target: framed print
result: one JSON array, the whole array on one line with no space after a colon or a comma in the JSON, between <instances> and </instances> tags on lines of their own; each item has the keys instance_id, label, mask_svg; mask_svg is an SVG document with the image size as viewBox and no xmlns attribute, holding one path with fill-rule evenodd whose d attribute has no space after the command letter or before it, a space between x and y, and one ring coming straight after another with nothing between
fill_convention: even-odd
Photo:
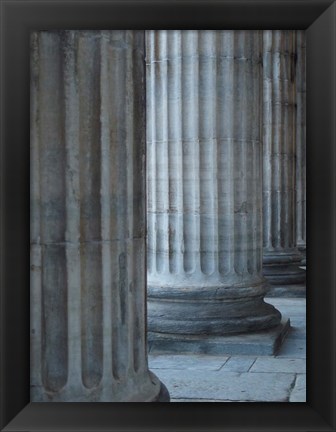
<instances>
[{"instance_id":1,"label":"framed print","mask_svg":"<svg viewBox=\"0 0 336 432\"><path fill-rule=\"evenodd\" d=\"M1 273L1 327L0 425L2 431L49 430L57 431L142 430L298 430L335 431L335 271L335 122L335 30L336 6L333 0L287 1L219 0L215 1L195 0L175 2L151 1L96 1L86 0L64 1L31 1L1 0ZM30 36L37 31L74 30L126 30L138 31L167 29L242 30L274 30L285 29L306 30L307 52L307 239L308 247L307 298L308 335L307 364L307 403L249 403L147 404L96 402L88 403L30 402L30 343L29 248L30 214L30 115L30 79L34 72L30 68ZM118 46L119 41L111 40L111 47ZM65 67L71 63L71 55L66 58ZM141 157L136 157L132 163L140 163ZM55 355L55 369L60 358ZM139 52L139 44L133 52Z\"/></svg>"}]
</instances>

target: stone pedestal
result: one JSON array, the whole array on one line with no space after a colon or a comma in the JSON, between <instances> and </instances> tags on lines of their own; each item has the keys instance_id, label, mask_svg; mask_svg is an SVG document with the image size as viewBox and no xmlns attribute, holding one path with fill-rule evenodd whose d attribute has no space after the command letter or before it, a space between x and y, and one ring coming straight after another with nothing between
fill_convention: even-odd
<instances>
[{"instance_id":1,"label":"stone pedestal","mask_svg":"<svg viewBox=\"0 0 336 432\"><path fill-rule=\"evenodd\" d=\"M301 264L306 265L306 46L305 31L300 30L296 32L296 52L297 56L296 69L296 103L297 107L296 126L296 239L298 248L302 255L302 259Z\"/></svg>"},{"instance_id":2,"label":"stone pedestal","mask_svg":"<svg viewBox=\"0 0 336 432\"><path fill-rule=\"evenodd\" d=\"M147 31L146 37L147 81L147 143L148 249L149 337L151 341L183 335L214 336L256 331L277 327L280 322L280 313L272 306L263 301L269 285L262 276L261 171L261 67L262 33L258 31Z\"/></svg>"},{"instance_id":3,"label":"stone pedestal","mask_svg":"<svg viewBox=\"0 0 336 432\"><path fill-rule=\"evenodd\" d=\"M31 401L74 402L119 402L168 400L168 395L158 378L148 370L146 348L145 323L145 167L144 32L130 31L59 31L53 32L40 32L32 34L31 119Z\"/></svg>"},{"instance_id":4,"label":"stone pedestal","mask_svg":"<svg viewBox=\"0 0 336 432\"><path fill-rule=\"evenodd\" d=\"M295 31L263 31L263 97L264 101L263 120L263 215L264 275L274 287L272 292L276 295L304 295L305 271L299 268L302 257L296 245L296 205L295 182L296 122L296 109L295 105L296 93L295 85L296 79L296 44Z\"/></svg>"}]
</instances>

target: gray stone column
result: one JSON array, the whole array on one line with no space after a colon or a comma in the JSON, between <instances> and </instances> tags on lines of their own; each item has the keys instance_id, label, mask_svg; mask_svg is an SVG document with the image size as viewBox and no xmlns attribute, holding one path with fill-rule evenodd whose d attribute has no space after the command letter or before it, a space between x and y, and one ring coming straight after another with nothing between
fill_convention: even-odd
<instances>
[{"instance_id":1,"label":"gray stone column","mask_svg":"<svg viewBox=\"0 0 336 432\"><path fill-rule=\"evenodd\" d=\"M145 161L144 32L130 31L67 31L63 32L38 32L33 34L31 49L32 68L31 83L31 401L92 402L153 401L160 399L164 388L156 376L149 372L147 364L145 327Z\"/></svg>"},{"instance_id":2,"label":"gray stone column","mask_svg":"<svg viewBox=\"0 0 336 432\"><path fill-rule=\"evenodd\" d=\"M274 294L302 294L305 288L301 285L305 280L305 271L299 268L301 257L296 244L296 225L295 166L296 136L296 109L295 102L296 96L295 39L295 31L264 31L263 64L263 78L264 82L263 95L264 100L263 121L263 198L264 274L271 283L278 288L272 290Z\"/></svg>"},{"instance_id":3,"label":"gray stone column","mask_svg":"<svg viewBox=\"0 0 336 432\"><path fill-rule=\"evenodd\" d=\"M147 81L147 133L148 259L149 325L150 334L183 335L222 335L266 329L280 324L280 313L273 307L263 301L268 286L262 275L262 230L261 215L262 193L261 170L261 69L262 35L260 31L147 31L146 37Z\"/></svg>"},{"instance_id":4,"label":"gray stone column","mask_svg":"<svg viewBox=\"0 0 336 432\"><path fill-rule=\"evenodd\" d=\"M302 264L306 264L306 44L305 31L300 30L296 32L296 52L297 56L296 71L296 102L297 106L296 129L296 214L296 239L298 248L302 254Z\"/></svg>"}]
</instances>

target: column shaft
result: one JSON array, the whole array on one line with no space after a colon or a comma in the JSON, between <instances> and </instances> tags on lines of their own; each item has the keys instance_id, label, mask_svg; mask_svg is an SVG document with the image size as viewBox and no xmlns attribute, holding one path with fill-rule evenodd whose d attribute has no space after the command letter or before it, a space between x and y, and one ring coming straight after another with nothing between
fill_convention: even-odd
<instances>
[{"instance_id":1,"label":"column shaft","mask_svg":"<svg viewBox=\"0 0 336 432\"><path fill-rule=\"evenodd\" d=\"M88 401L92 402L151 401L158 398L162 383L148 370L145 341L145 197L144 32L130 31L66 31L62 32L37 32L32 34L31 121L31 401Z\"/></svg>"},{"instance_id":2,"label":"column shaft","mask_svg":"<svg viewBox=\"0 0 336 432\"><path fill-rule=\"evenodd\" d=\"M262 34L256 31L147 31L146 36L147 82L148 256L149 328L152 332L202 334L225 334L267 328L278 324L281 316L274 308L262 301L268 286L262 277L261 174L261 61Z\"/></svg>"},{"instance_id":3,"label":"column shaft","mask_svg":"<svg viewBox=\"0 0 336 432\"><path fill-rule=\"evenodd\" d=\"M296 32L296 52L297 56L296 73L296 102L297 106L296 129L296 239L298 248L303 255L302 264L305 264L306 256L306 46L305 31L301 30Z\"/></svg>"},{"instance_id":4,"label":"column shaft","mask_svg":"<svg viewBox=\"0 0 336 432\"><path fill-rule=\"evenodd\" d=\"M296 129L296 71L295 62L296 56L295 39L295 31L264 31L263 62L263 95L264 101L263 124L263 197L264 270L264 274L272 284L281 285L299 284L305 281L305 273L298 265L302 259L296 245L296 210L295 175Z\"/></svg>"}]
</instances>

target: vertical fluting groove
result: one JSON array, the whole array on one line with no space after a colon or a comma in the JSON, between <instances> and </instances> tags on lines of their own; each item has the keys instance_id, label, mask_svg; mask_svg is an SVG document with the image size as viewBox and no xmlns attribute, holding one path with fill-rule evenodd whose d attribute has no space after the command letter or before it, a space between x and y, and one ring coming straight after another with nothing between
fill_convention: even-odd
<instances>
[{"instance_id":1,"label":"vertical fluting groove","mask_svg":"<svg viewBox=\"0 0 336 432\"><path fill-rule=\"evenodd\" d=\"M258 57L258 69L257 74L258 78L255 78L258 84L256 88L259 111L258 113L259 117L259 121L255 123L258 131L256 146L254 150L254 159L253 164L255 183L255 187L253 192L255 197L256 208L254 213L253 226L255 243L253 247L256 252L254 255L254 263L253 267L256 274L260 274L262 270L263 250L263 228L264 224L263 207L263 163L262 150L264 143L262 142L263 128L263 117L264 113L263 94L264 85L263 82L263 45L263 31L258 31L257 34L259 48Z\"/></svg>"},{"instance_id":2,"label":"vertical fluting groove","mask_svg":"<svg viewBox=\"0 0 336 432\"><path fill-rule=\"evenodd\" d=\"M272 56L273 56L273 42L272 33L270 33L270 49L269 53L270 71L269 81L270 89L270 93L269 108L272 113L272 123L270 126L272 132L270 135L270 156L271 164L270 173L272 189L269 190L270 200L269 199L270 207L270 212L272 215L271 222L270 231L271 248L273 249L277 247L276 241L276 237L273 233L277 231L276 224L276 212L274 212L272 203L276 201L276 192L278 188L277 183L277 175L279 175L279 169L276 165L277 159L273 157L276 152L276 141L279 140L279 133L277 130L276 124L277 114L273 108L273 103L275 92L275 88L273 84L273 77L275 66Z\"/></svg>"},{"instance_id":3,"label":"vertical fluting groove","mask_svg":"<svg viewBox=\"0 0 336 432\"><path fill-rule=\"evenodd\" d=\"M201 143L200 140L199 119L200 107L199 92L200 70L199 50L200 44L200 36L201 32L197 31L196 33L195 50L195 70L194 74L195 78L194 90L194 103L195 107L194 120L195 135L197 138L195 144L194 164L195 180L195 195L194 212L196 216L195 221L195 242L193 254L194 254L194 272L200 273L201 269L201 242L200 237L201 237L200 214L200 183L201 179L200 170L200 147Z\"/></svg>"},{"instance_id":4,"label":"vertical fluting groove","mask_svg":"<svg viewBox=\"0 0 336 432\"><path fill-rule=\"evenodd\" d=\"M179 270L182 274L184 271L184 257L185 251L184 234L185 220L184 216L185 200L184 194L185 190L184 179L184 166L185 162L184 145L184 140L183 123L184 119L183 112L184 107L183 98L184 88L183 81L184 77L183 66L183 36L184 32L180 30L179 56L179 83L180 89L179 93L180 97L179 112L178 112L180 117L179 124L179 136L181 141L180 148L180 155L181 153L180 162L179 189L181 194L180 207L180 237L181 241L179 250L180 256Z\"/></svg>"},{"instance_id":5,"label":"vertical fluting groove","mask_svg":"<svg viewBox=\"0 0 336 432\"><path fill-rule=\"evenodd\" d=\"M268 249L272 249L272 236L273 216L271 203L272 201L271 191L273 190L272 175L273 162L272 155L272 140L273 124L271 104L272 96L272 83L271 78L272 64L271 59L272 37L272 31L263 31L263 104L263 156L262 160L263 176L263 204L264 208L263 223L263 246Z\"/></svg>"},{"instance_id":6,"label":"vertical fluting groove","mask_svg":"<svg viewBox=\"0 0 336 432\"><path fill-rule=\"evenodd\" d=\"M111 81L109 78L110 72L108 66L109 53L108 50L108 33L101 31L100 38L100 84L99 88L100 94L100 131L101 149L100 158L101 184L100 195L101 217L102 257L102 272L103 304L103 379L106 384L118 378L116 372L113 368L114 360L113 354L116 349L114 341L115 339L113 321L117 319L113 305L112 288L112 282L115 277L114 269L115 257L115 253L114 242L110 243L111 233L111 228L110 223L112 216L112 210L110 206L111 187L110 180L110 155L111 151L110 146L110 123L108 115L108 105L111 93L110 85Z\"/></svg>"},{"instance_id":7,"label":"vertical fluting groove","mask_svg":"<svg viewBox=\"0 0 336 432\"><path fill-rule=\"evenodd\" d=\"M67 339L67 314L66 310L67 298L67 282L64 240L65 226L65 170L64 163L65 157L64 134L64 97L62 83L64 69L59 35L55 34L40 33L41 63L40 74L41 92L41 103L44 109L40 111L40 123L44 125L40 136L41 148L41 187L41 226L42 260L42 377L44 386L47 390L58 391L66 384L68 374L67 365L68 358ZM51 99L49 91L42 91L52 89L55 98ZM51 62L49 60L49 50L54 52Z\"/></svg>"},{"instance_id":8,"label":"vertical fluting groove","mask_svg":"<svg viewBox=\"0 0 336 432\"><path fill-rule=\"evenodd\" d=\"M61 40L62 54L64 66L63 86L64 100L64 130L65 152L65 200L66 205L65 214L66 225L65 238L67 287L68 291L67 307L68 335L67 339L68 349L68 380L67 385L77 386L81 386L82 379L81 374L82 365L81 358L81 315L73 312L80 309L80 305L81 277L80 272L81 268L78 243L80 238L80 214L79 197L80 193L79 174L79 111L78 90L76 80L76 66L75 51L77 43L77 39L74 32L69 31L62 34Z\"/></svg>"},{"instance_id":9,"label":"vertical fluting groove","mask_svg":"<svg viewBox=\"0 0 336 432\"><path fill-rule=\"evenodd\" d=\"M81 238L80 251L81 292L77 295L81 300L81 313L83 318L81 324L82 346L82 379L85 387L90 388L98 386L103 374L103 345L101 336L103 329L103 301L102 284L103 278L102 269L101 217L100 194L101 183L99 166L101 157L100 144L101 140L100 133L100 83L99 79L100 73L100 52L99 33L93 35L89 32L79 35L76 49L78 61L81 66L77 71L77 79L80 114L78 136L80 144L80 231Z\"/></svg>"},{"instance_id":10,"label":"vertical fluting groove","mask_svg":"<svg viewBox=\"0 0 336 432\"><path fill-rule=\"evenodd\" d=\"M277 247L282 249L284 242L284 233L283 226L285 210L283 203L283 192L282 194L284 180L283 159L284 150L286 147L286 136L284 132L284 129L278 126L279 135L279 139L277 143L276 160L278 174L277 197L277 204L279 211L277 215L278 231L281 234L278 236ZM279 36L279 47L277 44L277 48L279 51L279 76L275 81L277 82L276 87L279 93L279 98L283 97L282 101L278 100L274 107L275 111L275 116L278 120L278 125L287 124L286 119L287 110L285 108L286 87L285 83L286 77L286 60L281 54L284 50L284 41L281 34ZM278 107L278 113L276 112Z\"/></svg>"},{"instance_id":11,"label":"vertical fluting groove","mask_svg":"<svg viewBox=\"0 0 336 432\"><path fill-rule=\"evenodd\" d=\"M217 96L218 80L218 40L219 42L218 31L214 31L214 50L213 79L214 80L213 84L214 92L212 97L213 101L213 148L212 161L211 161L214 171L212 181L212 187L214 196L213 207L213 260L214 272L218 277L219 259L219 234L218 230L219 226L218 201L218 176L219 178L218 163L219 155L218 148L220 140L219 141L217 132L218 128L218 100Z\"/></svg>"},{"instance_id":12,"label":"vertical fluting groove","mask_svg":"<svg viewBox=\"0 0 336 432\"><path fill-rule=\"evenodd\" d=\"M279 201L280 206L279 219L280 230L279 243L280 248L284 248L287 242L286 241L287 235L290 231L291 227L286 225L286 217L288 213L290 201L285 195L285 192L288 186L286 175L286 168L287 164L286 157L290 156L289 150L291 145L291 128L292 124L289 121L289 112L290 108L289 101L290 92L289 88L290 84L290 78L288 72L290 65L290 57L291 53L288 39L287 35L281 35L281 42L280 51L286 54L282 57L280 53L281 68L280 73L282 78L279 79L282 101L280 102L281 112L281 121L278 123L285 125L281 129L280 149L278 154L279 162L280 179L279 190ZM285 128L287 129L285 134Z\"/></svg>"},{"instance_id":13,"label":"vertical fluting groove","mask_svg":"<svg viewBox=\"0 0 336 432\"><path fill-rule=\"evenodd\" d=\"M200 57L199 53L200 43L200 36L203 32L196 31L195 52L195 58L196 62L195 67L195 75L194 102L196 110L194 116L195 130L195 134L197 137L195 144L194 165L195 175L195 201L194 205L195 219L195 231L194 260L195 260L194 267L194 272L201 273L201 227L200 223L201 219L200 210L200 195L201 187L200 158L200 154L201 148L199 115L200 111L200 91L199 87L200 77Z\"/></svg>"},{"instance_id":14,"label":"vertical fluting groove","mask_svg":"<svg viewBox=\"0 0 336 432\"><path fill-rule=\"evenodd\" d=\"M146 119L147 145L148 149L147 154L147 209L148 241L148 249L147 260L148 272L151 274L155 272L157 267L156 232L157 223L156 220L156 138L156 108L155 87L156 83L155 62L155 57L156 39L154 31L146 31L145 37L146 39L146 79L147 83L146 88Z\"/></svg>"},{"instance_id":15,"label":"vertical fluting groove","mask_svg":"<svg viewBox=\"0 0 336 432\"><path fill-rule=\"evenodd\" d=\"M248 106L254 106L253 110L246 110L246 146L246 167L250 174L246 176L246 212L244 216L246 219L246 231L247 245L245 253L245 266L247 274L254 275L257 266L256 259L258 251L258 246L256 240L256 229L260 226L257 221L256 214L261 205L258 201L259 192L256 188L256 183L261 180L258 177L258 154L261 150L260 141L260 132L258 120L260 119L260 111L259 84L261 81L261 72L258 53L259 55L261 47L258 31L254 31L249 35L245 34L246 54L246 89L248 96L247 102Z\"/></svg>"},{"instance_id":16,"label":"vertical fluting groove","mask_svg":"<svg viewBox=\"0 0 336 432\"><path fill-rule=\"evenodd\" d=\"M181 216L183 205L182 178L182 157L183 147L181 131L181 54L181 31L168 31L168 117L169 121L168 126L169 177L169 271L173 274L177 274L181 271L182 253L183 231Z\"/></svg>"},{"instance_id":17,"label":"vertical fluting groove","mask_svg":"<svg viewBox=\"0 0 336 432\"><path fill-rule=\"evenodd\" d=\"M156 92L161 96L157 99L156 108L156 179L157 183L156 194L157 225L156 226L156 245L159 256L157 256L157 273L162 274L168 272L169 266L169 232L168 217L169 205L168 154L168 132L167 81L167 31L158 32L157 38L156 57L156 66L155 70L156 74Z\"/></svg>"},{"instance_id":18,"label":"vertical fluting groove","mask_svg":"<svg viewBox=\"0 0 336 432\"><path fill-rule=\"evenodd\" d=\"M274 36L274 42L272 45L272 54L274 58L272 62L272 70L273 74L271 78L273 87L273 98L271 102L272 106L274 126L273 133L274 140L273 155L273 167L274 185L275 205L278 210L274 215L274 219L273 233L281 233L281 214L282 210L281 201L281 179L282 175L281 168L281 159L283 140L283 128L277 126L283 123L283 111L284 107L280 100L283 93L283 81L281 80L283 67L282 50L282 36L281 31L275 31ZM273 234L273 242L276 248L281 247L281 238L279 235L275 236Z\"/></svg>"},{"instance_id":19,"label":"vertical fluting groove","mask_svg":"<svg viewBox=\"0 0 336 432\"><path fill-rule=\"evenodd\" d=\"M235 44L235 32L227 31L221 31L219 35L220 39L218 55L217 72L218 76L217 95L218 110L217 111L217 142L218 160L217 165L218 183L218 272L223 276L233 272L234 260L235 253L234 246L235 239L233 213L234 215L234 178L233 180L235 159L234 150L234 140L235 118L234 114L235 104L234 96L235 74L234 56Z\"/></svg>"},{"instance_id":20,"label":"vertical fluting groove","mask_svg":"<svg viewBox=\"0 0 336 432\"><path fill-rule=\"evenodd\" d=\"M30 380L32 386L42 386L41 367L42 354L41 339L41 311L42 293L41 264L42 255L40 239L41 221L40 208L39 203L41 199L40 187L41 183L40 168L40 114L39 110L40 104L40 84L39 86L40 72L39 58L40 56L40 38L39 33L35 32L31 34L31 84L30 115L31 119L30 140L30 158L31 162L30 177L30 193L31 205L30 209L31 219L31 255L30 262L31 270L30 285L31 289L30 300L30 319L31 341L30 359L32 367Z\"/></svg>"},{"instance_id":21,"label":"vertical fluting groove","mask_svg":"<svg viewBox=\"0 0 336 432\"><path fill-rule=\"evenodd\" d=\"M291 109L290 114L292 119L292 129L293 143L289 163L288 184L292 193L292 198L290 202L290 210L289 214L293 215L294 220L291 224L289 219L287 224L292 227L288 234L292 238L287 238L292 247L297 247L296 218L296 200L297 202L295 182L296 171L295 167L296 161L296 150L297 146L296 141L297 108L296 96L297 90L297 84L298 80L297 75L297 32L292 30L291 37L291 51L290 72L291 92L290 105Z\"/></svg>"},{"instance_id":22,"label":"vertical fluting groove","mask_svg":"<svg viewBox=\"0 0 336 432\"><path fill-rule=\"evenodd\" d=\"M132 122L132 152L133 168L132 177L133 191L130 190L131 195L133 192L133 219L132 221L133 229L132 280L130 284L130 295L132 299L133 311L130 311L133 317L132 327L133 349L133 368L136 373L145 372L147 367L146 346L146 327L144 318L146 317L146 294L142 291L141 287L146 288L146 243L145 239L146 221L146 137L143 132L146 127L146 92L145 69L144 59L145 55L145 35L143 31L137 31L132 33L134 34L132 54L132 81L133 93L132 98L133 112L133 116L128 119Z\"/></svg>"},{"instance_id":23,"label":"vertical fluting groove","mask_svg":"<svg viewBox=\"0 0 336 432\"><path fill-rule=\"evenodd\" d=\"M289 37L290 45L289 56L290 54L289 63L289 74L288 79L290 84L288 89L289 93L288 121L290 125L291 138L291 142L287 143L290 149L288 159L286 166L287 172L287 189L288 187L290 197L288 209L286 229L287 236L286 240L286 244L290 245L290 247L296 247L296 226L295 222L296 214L296 210L295 206L296 200L295 175L295 162L296 140L296 122L297 110L295 93L296 95L296 85L297 81L296 70L296 31L290 31ZM292 216L293 222L291 219Z\"/></svg>"},{"instance_id":24,"label":"vertical fluting groove","mask_svg":"<svg viewBox=\"0 0 336 432\"><path fill-rule=\"evenodd\" d=\"M146 306L144 303L144 299L139 296L139 285L143 283L146 284L146 277L144 257L145 251L145 246L142 242L141 246L136 241L133 250L133 279L130 285L130 294L133 299L133 336L132 340L133 344L133 369L135 373L137 373L144 370L146 366L146 355L143 354L146 352L146 342L145 327L142 319L145 314Z\"/></svg>"},{"instance_id":25,"label":"vertical fluting groove","mask_svg":"<svg viewBox=\"0 0 336 432\"><path fill-rule=\"evenodd\" d=\"M126 181L127 187L127 229L125 233L125 237L128 245L127 251L128 259L128 264L126 268L127 280L123 293L124 297L120 302L127 305L125 312L124 338L123 342L127 347L127 356L124 360L127 368L130 373L134 372L134 328L134 316L136 312L133 306L133 298L132 285L136 277L133 258L134 254L134 249L137 249L137 244L128 241L135 237L136 233L134 229L134 214L134 194L135 194L133 177L134 169L134 155L133 151L134 139L134 89L133 85L128 83L133 83L133 52L134 40L132 31L125 31L125 40L128 48L125 49L125 58L126 76L124 92L126 96L124 116L125 116L126 148L126 155L127 177ZM130 331L130 337L126 336L128 331ZM139 146L142 144L139 142Z\"/></svg>"},{"instance_id":26,"label":"vertical fluting groove","mask_svg":"<svg viewBox=\"0 0 336 432\"><path fill-rule=\"evenodd\" d=\"M258 186L261 184L260 171L262 168L260 165L260 157L258 157L259 147L260 143L253 141L252 146L253 146L251 162L252 166L253 179L249 194L250 193L254 197L254 203L253 201L254 208L251 208L252 213L250 229L250 232L252 236L251 250L255 252L251 257L249 272L251 275L258 274L261 268L260 264L262 259L261 247L262 241L260 237L261 228L260 227L260 220L262 220L262 216L260 211L261 205L258 195L262 193ZM257 99L260 105L260 97L257 97Z\"/></svg>"},{"instance_id":27,"label":"vertical fluting groove","mask_svg":"<svg viewBox=\"0 0 336 432\"><path fill-rule=\"evenodd\" d=\"M200 170L200 254L201 270L204 274L209 275L213 273L215 269L214 265L215 253L215 218L215 197L213 187L214 182L213 179L217 172L212 170L214 161L214 148L216 144L215 137L215 109L214 104L216 92L214 84L215 82L215 60L216 54L215 31L204 31L199 33L200 49L199 56L199 116Z\"/></svg>"},{"instance_id":28,"label":"vertical fluting groove","mask_svg":"<svg viewBox=\"0 0 336 432\"><path fill-rule=\"evenodd\" d=\"M259 191L255 189L255 183L261 180L257 177L259 172L254 164L258 165L261 148L260 139L260 124L259 120L261 111L259 94L261 78L260 59L261 47L259 35L259 31L252 31L249 36L245 31L244 45L245 45L244 63L246 68L245 73L245 81L246 101L244 106L245 114L245 125L243 138L246 143L245 156L246 171L245 186L245 192L246 206L244 214L245 224L245 233L247 244L245 247L244 262L244 270L250 275L254 274L256 267L255 259L258 252L258 247L255 241L255 231L262 221L256 221L256 214L260 208ZM249 106L255 107L252 111L247 108ZM243 236L241 241L243 242Z\"/></svg>"},{"instance_id":29,"label":"vertical fluting groove","mask_svg":"<svg viewBox=\"0 0 336 432\"><path fill-rule=\"evenodd\" d=\"M125 42L125 30L117 33L106 33L107 42L108 58L107 70L111 78L109 96L107 102L107 115L110 126L110 135L109 139L110 153L109 164L115 168L110 171L109 181L110 185L110 197L111 217L110 221L111 237L115 242L113 254L115 261L112 272L112 307L114 319L112 326L112 360L114 376L124 380L126 366L127 348L123 342L126 312L127 304L122 303L128 281L126 272L128 260L127 255L127 243L124 238L127 230L127 210L126 201L127 185L125 137L125 87L126 83L124 46ZM118 123L114 119L119 119Z\"/></svg>"},{"instance_id":30,"label":"vertical fluting groove","mask_svg":"<svg viewBox=\"0 0 336 432\"><path fill-rule=\"evenodd\" d=\"M244 108L244 127L242 127L242 135L245 142L245 166L247 171L245 175L245 187L244 202L246 202L242 219L245 231L241 239L242 249L244 252L243 260L244 266L244 273L249 274L253 274L253 268L251 268L251 260L253 256L252 250L253 240L253 227L252 222L256 205L254 201L253 188L254 174L252 165L253 161L253 157L254 143L256 138L254 135L254 122L251 118L251 111ZM254 47L258 47L255 41L255 32L251 32L249 36L245 31L244 34L244 59L243 63L245 67L244 76L246 97L245 102L249 106L255 106L259 109L258 101L255 97L255 89L254 72L256 63ZM243 239L246 235L245 245Z\"/></svg>"},{"instance_id":31,"label":"vertical fluting groove","mask_svg":"<svg viewBox=\"0 0 336 432\"><path fill-rule=\"evenodd\" d=\"M297 60L296 64L297 68L296 91L297 116L296 119L296 235L297 245L302 247L306 245L306 131L305 126L306 108L306 83L305 64L306 56L305 31L301 30L296 31L296 46Z\"/></svg>"},{"instance_id":32,"label":"vertical fluting groove","mask_svg":"<svg viewBox=\"0 0 336 432\"><path fill-rule=\"evenodd\" d=\"M248 63L248 60L253 61L245 57L251 54L247 52L246 41L246 31L237 31L237 49L235 62L237 73L238 88L235 94L237 107L235 111L238 116L237 121L238 126L234 132L233 138L235 142L234 148L235 154L235 167L234 190L235 203L234 210L235 214L234 221L234 232L237 234L236 239L236 252L234 264L235 273L242 276L247 270L247 245L248 237L247 228L248 218L246 217L249 211L249 204L247 194L247 190L250 180L247 170L247 146L249 145L246 134L248 126L246 115L247 113L244 105L250 101L249 93L251 90L247 85L246 79Z\"/></svg>"},{"instance_id":33,"label":"vertical fluting groove","mask_svg":"<svg viewBox=\"0 0 336 432\"><path fill-rule=\"evenodd\" d=\"M264 248L270 250L282 250L294 247L295 227L293 221L295 209L293 204L295 200L293 182L294 174L295 120L295 31L264 31L264 159L263 173L264 209Z\"/></svg>"},{"instance_id":34,"label":"vertical fluting groove","mask_svg":"<svg viewBox=\"0 0 336 432\"><path fill-rule=\"evenodd\" d=\"M182 60L182 134L184 158L183 161L183 182L184 186L183 195L184 199L183 201L184 209L183 213L184 247L184 272L193 274L196 269L196 255L197 251L196 247L199 242L199 218L197 205L198 203L198 183L197 179L198 173L195 158L199 148L198 137L198 82L197 78L198 74L198 55L197 51L198 41L198 36L197 31L189 31L182 34L182 50L184 54Z\"/></svg>"},{"instance_id":35,"label":"vertical fluting groove","mask_svg":"<svg viewBox=\"0 0 336 432\"><path fill-rule=\"evenodd\" d=\"M130 110L131 114L127 119L127 129L129 134L131 154L130 155L130 162L131 168L128 174L129 179L128 192L131 196L129 205L131 209L129 221L130 226L129 231L130 238L136 238L141 235L138 229L137 220L139 216L138 212L140 211L140 218L143 217L142 207L140 203L139 191L139 187L135 181L134 170L139 168L139 162L136 161L140 158L140 172L144 172L142 164L145 162L141 153L137 152L137 147L142 147L144 143L137 139L138 138L136 128L142 125L138 118L139 114L136 107L136 103L143 99L134 85L136 78L134 68L138 66L137 61L137 36L138 32L136 32L132 40L132 50L127 58L129 67L131 68L131 74L129 74L127 81L131 82L129 99ZM139 334L136 326L140 327L139 312L137 305L136 294L138 291L135 286L137 278L141 279L141 275L138 274L138 267L136 258L140 252L137 244L133 244L131 249L130 258L132 267L130 273L129 289L128 293L129 297L129 349L129 369L132 373L138 371L140 362L141 346L145 342L141 336L141 329ZM140 339L141 345L139 345L138 339ZM141 186L147 187L140 182ZM142 85L146 84L142 81ZM139 211L137 208L139 203Z\"/></svg>"},{"instance_id":36,"label":"vertical fluting groove","mask_svg":"<svg viewBox=\"0 0 336 432\"><path fill-rule=\"evenodd\" d=\"M135 43L138 35L128 31L128 38L131 42L131 49L128 50L127 57L127 71L129 71L127 75L126 82L133 85L128 85L128 100L127 102L130 115L126 114L126 130L129 149L127 160L128 178L128 206L129 220L128 237L132 239L140 236L135 221L139 218L138 213L142 208L141 203L138 199L138 187L134 179L134 171L136 168L135 158L137 156L135 145L141 146L141 142L137 143L137 137L135 129L137 126L137 114L134 101L142 97L137 93L133 84L137 74L133 72L137 65L136 52ZM130 373L136 372L139 364L139 354L136 325L139 325L138 313L135 295L134 282L140 277L136 263L136 258L138 250L137 244L134 243L130 245L130 266L129 273L130 275L128 289L128 300L129 304L128 309L128 324L130 335L128 339L129 362L128 367ZM139 204L139 210L136 208Z\"/></svg>"}]
</instances>

